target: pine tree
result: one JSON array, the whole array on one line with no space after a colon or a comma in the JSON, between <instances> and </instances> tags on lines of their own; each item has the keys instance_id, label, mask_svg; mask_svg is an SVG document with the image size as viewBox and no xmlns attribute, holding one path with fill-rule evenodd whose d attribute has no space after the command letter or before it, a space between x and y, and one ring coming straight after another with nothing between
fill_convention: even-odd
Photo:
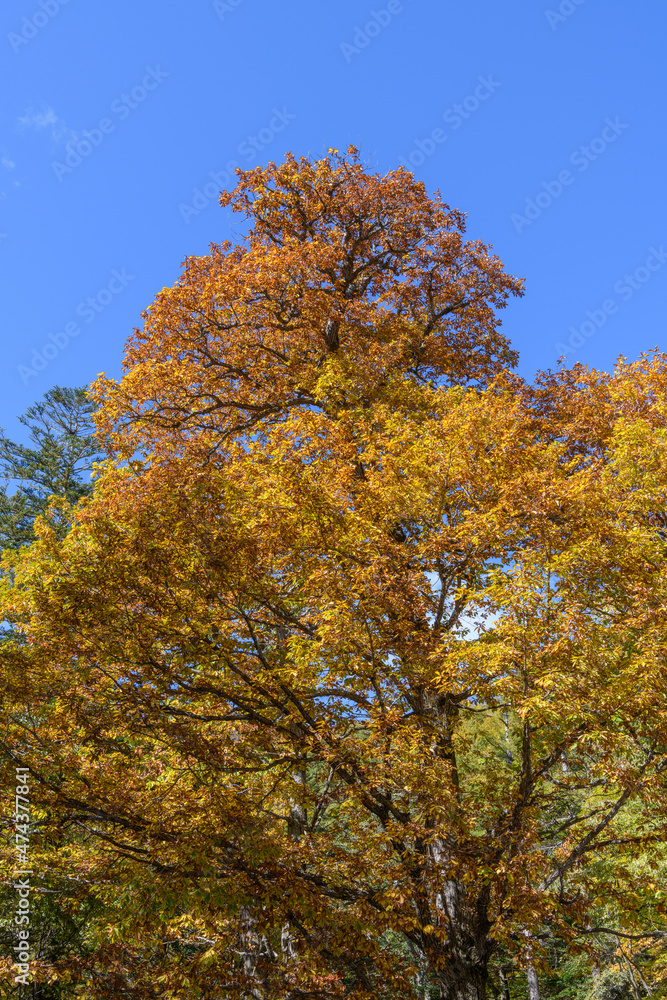
<instances>
[{"instance_id":1,"label":"pine tree","mask_svg":"<svg viewBox=\"0 0 667 1000\"><path fill-rule=\"evenodd\" d=\"M35 540L34 521L45 514L53 497L64 500L69 504L76 503L91 491L90 476L95 459L100 457L100 448L93 436L92 414L95 404L88 398L86 387L66 388L56 386L45 394L42 400L29 407L19 420L29 431L30 445L15 443L0 430L0 477L6 481L0 495L0 548L16 549ZM58 526L59 536L67 529L63 520Z\"/></svg>"}]
</instances>

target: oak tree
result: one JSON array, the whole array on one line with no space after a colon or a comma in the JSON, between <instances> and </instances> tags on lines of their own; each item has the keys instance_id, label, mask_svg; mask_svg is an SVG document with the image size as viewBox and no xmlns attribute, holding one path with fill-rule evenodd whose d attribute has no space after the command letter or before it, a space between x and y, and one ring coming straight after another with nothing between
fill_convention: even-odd
<instances>
[{"instance_id":1,"label":"oak tree","mask_svg":"<svg viewBox=\"0 0 667 1000\"><path fill-rule=\"evenodd\" d=\"M238 187L220 199L249 222L246 240L186 261L182 279L159 294L127 347L122 380L97 380L98 424L114 454L64 540L45 522L28 554L13 558L3 611L23 638L3 651L4 758L29 766L40 807L57 818L51 842L73 828L83 833L65 859L54 847L52 861L104 901L107 917L91 930L91 956L75 964L80 996L328 998L430 997L481 1000L502 968L545 969L553 936L584 953L607 930L647 945L664 937L664 901L647 872L664 862L667 714L665 588L667 358L656 354L607 374L576 367L528 385L509 371L517 358L499 329L497 310L522 289L481 242L464 240L464 220L401 168L382 177L365 171L353 151L239 172ZM640 848L646 863L640 874L631 862Z\"/></svg>"}]
</instances>

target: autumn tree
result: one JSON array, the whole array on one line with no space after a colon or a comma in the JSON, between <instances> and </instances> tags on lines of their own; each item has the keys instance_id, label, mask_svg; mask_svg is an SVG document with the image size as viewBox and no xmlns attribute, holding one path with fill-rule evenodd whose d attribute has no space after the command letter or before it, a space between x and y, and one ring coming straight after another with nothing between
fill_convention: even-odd
<instances>
[{"instance_id":1,"label":"autumn tree","mask_svg":"<svg viewBox=\"0 0 667 1000\"><path fill-rule=\"evenodd\" d=\"M86 835L61 865L105 901L107 920L94 929L90 958L75 967L81 996L246 998L405 997L482 1000L503 969L545 970L554 938L585 955L607 931L645 947L664 937L664 902L649 873L664 863L667 714L665 588L667 358L651 355L610 375L577 368L527 384L508 372L517 358L499 329L497 310L522 289L483 244L463 239L463 219L401 169L382 177L366 172L353 151L239 172L239 186L220 200L248 220L247 239L186 261L181 280L159 294L127 348L121 382L97 381L98 424L114 455L65 539L45 523L29 553L12 561L4 609L23 639L3 651L4 759L29 767L40 806L58 818L52 839L75 827ZM645 864L640 874L631 861L640 848Z\"/></svg>"}]
</instances>

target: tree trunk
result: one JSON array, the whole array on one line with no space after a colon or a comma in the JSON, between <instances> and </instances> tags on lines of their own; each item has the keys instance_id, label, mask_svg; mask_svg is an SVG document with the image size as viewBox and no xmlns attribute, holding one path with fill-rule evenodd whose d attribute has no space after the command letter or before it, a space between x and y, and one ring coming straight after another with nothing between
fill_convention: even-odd
<instances>
[{"instance_id":1,"label":"tree trunk","mask_svg":"<svg viewBox=\"0 0 667 1000\"><path fill-rule=\"evenodd\" d=\"M237 953L242 960L244 973L249 989L246 997L258 1000L264 995L260 989L261 981L257 969L259 959L268 957L274 960L278 957L272 950L268 940L265 935L258 935L256 928L257 922L249 907L241 906L240 912L239 949Z\"/></svg>"},{"instance_id":2,"label":"tree trunk","mask_svg":"<svg viewBox=\"0 0 667 1000\"><path fill-rule=\"evenodd\" d=\"M505 970L501 968L499 971L500 987L500 994L501 1000L510 1000L509 986Z\"/></svg>"},{"instance_id":3,"label":"tree trunk","mask_svg":"<svg viewBox=\"0 0 667 1000\"><path fill-rule=\"evenodd\" d=\"M481 975L470 972L465 978L441 988L441 996L442 1000L486 1000L486 986L487 978L486 974Z\"/></svg>"},{"instance_id":4,"label":"tree trunk","mask_svg":"<svg viewBox=\"0 0 667 1000\"><path fill-rule=\"evenodd\" d=\"M488 933L490 929L487 916L488 899L481 897L475 901L470 899L464 886L458 880L449 880L444 883L440 896L440 909L446 914L449 932L446 944L447 960L439 976L441 1000L486 1000L486 990L488 978L488 961L492 950Z\"/></svg>"},{"instance_id":5,"label":"tree trunk","mask_svg":"<svg viewBox=\"0 0 667 1000\"><path fill-rule=\"evenodd\" d=\"M527 974L529 993L529 1000L540 1000L539 982L535 968L530 964L527 969Z\"/></svg>"}]
</instances>

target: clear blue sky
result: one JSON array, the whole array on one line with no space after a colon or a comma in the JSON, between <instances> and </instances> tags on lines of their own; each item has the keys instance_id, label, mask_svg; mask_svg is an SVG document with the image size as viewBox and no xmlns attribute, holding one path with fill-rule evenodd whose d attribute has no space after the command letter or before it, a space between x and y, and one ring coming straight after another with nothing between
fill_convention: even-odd
<instances>
[{"instance_id":1,"label":"clear blue sky","mask_svg":"<svg viewBox=\"0 0 667 1000\"><path fill-rule=\"evenodd\" d=\"M355 144L380 172L411 163L418 178L468 215L468 234L492 243L508 270L526 278L526 296L504 311L504 329L521 353L521 374L554 366L565 346L569 359L609 370L620 353L634 359L642 350L665 345L665 295L667 272L665 31L667 10L664 0L521 0L517 2L398 0L180 0L4 0L0 17L0 93L0 252L3 353L0 425L17 435L16 415L51 386L85 384L103 370L117 377L125 340L156 292L176 279L184 255L206 252L207 244L235 236L214 195L231 160L247 167L282 158L286 150L317 156L329 147Z\"/></svg>"}]
</instances>

